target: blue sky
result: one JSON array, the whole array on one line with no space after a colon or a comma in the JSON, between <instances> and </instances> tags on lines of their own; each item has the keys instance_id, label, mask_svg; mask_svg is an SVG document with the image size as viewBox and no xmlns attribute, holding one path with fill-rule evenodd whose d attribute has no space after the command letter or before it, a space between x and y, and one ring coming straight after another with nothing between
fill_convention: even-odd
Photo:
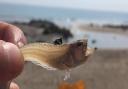
<instances>
[{"instance_id":1,"label":"blue sky","mask_svg":"<svg viewBox=\"0 0 128 89\"><path fill-rule=\"evenodd\" d=\"M57 7L70 8L85 9L99 10L108 11L113 11L124 12L128 12L128 0L0 0L0 3L4 2L5 3L23 4L35 5L44 6Z\"/></svg>"}]
</instances>

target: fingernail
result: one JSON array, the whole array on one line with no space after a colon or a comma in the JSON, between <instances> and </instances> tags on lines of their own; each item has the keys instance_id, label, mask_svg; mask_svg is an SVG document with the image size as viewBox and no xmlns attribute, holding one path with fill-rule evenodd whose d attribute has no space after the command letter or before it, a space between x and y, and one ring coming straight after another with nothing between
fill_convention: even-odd
<instances>
[{"instance_id":1,"label":"fingernail","mask_svg":"<svg viewBox=\"0 0 128 89\"><path fill-rule=\"evenodd\" d=\"M24 46L24 43L20 42L18 42L18 47L20 47Z\"/></svg>"},{"instance_id":2,"label":"fingernail","mask_svg":"<svg viewBox=\"0 0 128 89\"><path fill-rule=\"evenodd\" d=\"M10 89L20 89L18 85L17 84L12 82L10 85Z\"/></svg>"}]
</instances>

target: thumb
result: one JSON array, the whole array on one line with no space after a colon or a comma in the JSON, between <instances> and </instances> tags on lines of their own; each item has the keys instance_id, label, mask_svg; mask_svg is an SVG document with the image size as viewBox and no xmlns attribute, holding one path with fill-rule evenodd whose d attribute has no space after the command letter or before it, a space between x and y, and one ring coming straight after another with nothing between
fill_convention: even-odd
<instances>
[{"instance_id":1,"label":"thumb","mask_svg":"<svg viewBox=\"0 0 128 89\"><path fill-rule=\"evenodd\" d=\"M0 82L6 82L10 80L11 80L19 75L22 71L24 62L22 54L20 52L19 48L15 45L11 43L0 40Z\"/></svg>"}]
</instances>

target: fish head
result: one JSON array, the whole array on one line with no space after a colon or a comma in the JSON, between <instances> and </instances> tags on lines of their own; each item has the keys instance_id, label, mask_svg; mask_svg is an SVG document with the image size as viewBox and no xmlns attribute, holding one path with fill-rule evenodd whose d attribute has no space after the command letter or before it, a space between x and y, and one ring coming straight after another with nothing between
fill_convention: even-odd
<instances>
[{"instance_id":1,"label":"fish head","mask_svg":"<svg viewBox=\"0 0 128 89\"><path fill-rule=\"evenodd\" d=\"M87 40L79 40L75 42L70 45L70 50L71 54L75 61L82 61L84 56L85 56L85 54L87 47Z\"/></svg>"},{"instance_id":2,"label":"fish head","mask_svg":"<svg viewBox=\"0 0 128 89\"><path fill-rule=\"evenodd\" d=\"M69 49L70 47L69 51L70 49L68 59L67 57L64 61L64 63L67 67L67 68L71 69L69 68L73 68L80 65L84 63L93 52L94 50L90 48L87 47L87 40L79 40L73 43L71 43Z\"/></svg>"}]
</instances>

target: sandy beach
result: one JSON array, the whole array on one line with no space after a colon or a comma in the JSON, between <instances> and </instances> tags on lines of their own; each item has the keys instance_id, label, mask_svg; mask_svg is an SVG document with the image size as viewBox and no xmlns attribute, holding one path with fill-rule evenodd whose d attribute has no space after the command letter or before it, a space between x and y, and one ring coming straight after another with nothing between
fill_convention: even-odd
<instances>
[{"instance_id":1,"label":"sandy beach","mask_svg":"<svg viewBox=\"0 0 128 89\"><path fill-rule=\"evenodd\" d=\"M71 74L71 78L68 80L66 81L70 82L74 82L83 79L87 87L87 89L127 89L128 87L128 83L127 85L128 79L128 75L127 77L128 71L128 50L126 49L98 49L87 61L86 63L76 68L72 69ZM64 71L49 71L33 64L27 62L21 75L16 78L15 81L20 85L21 89L57 89L59 82L60 84L63 80L65 73ZM53 39L55 35L54 34L50 35L42 35L43 30L41 28L24 24L16 23L12 23L22 29L30 42L39 41L44 41L51 42ZM103 26L95 24L76 24L75 22L73 26L77 26L78 29L79 27L82 31L85 30L95 32L107 33L111 33L128 36L128 29L126 28L119 28Z\"/></svg>"},{"instance_id":2,"label":"sandy beach","mask_svg":"<svg viewBox=\"0 0 128 89\"><path fill-rule=\"evenodd\" d=\"M71 74L71 78L67 81L70 82L74 82L83 79L87 87L87 89L127 89L128 85L127 86L128 79L128 75L127 77L128 71L128 50L99 50L95 52L93 56L88 59L86 63L78 67L79 68L72 69ZM24 69L24 70L20 76L16 79L16 82L20 85L21 89L57 89L59 82L60 84L63 80L65 73L64 71L49 71L33 64L31 63L26 63Z\"/></svg>"}]
</instances>

